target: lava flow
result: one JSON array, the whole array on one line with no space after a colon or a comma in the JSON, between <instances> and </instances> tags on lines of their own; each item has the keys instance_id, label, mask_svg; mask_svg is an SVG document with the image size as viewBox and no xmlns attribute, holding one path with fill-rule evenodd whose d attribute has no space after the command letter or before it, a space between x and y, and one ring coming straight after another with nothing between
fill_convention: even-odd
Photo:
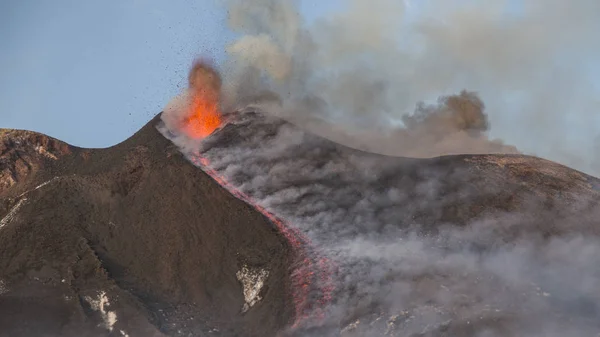
<instances>
[{"instance_id":1,"label":"lava flow","mask_svg":"<svg viewBox=\"0 0 600 337\"><path fill-rule=\"evenodd\" d=\"M233 195L252 206L270 220L290 244L294 250L295 262L291 270L292 285L291 290L295 306L295 320L292 328L298 328L310 318L320 321L324 318L325 314L324 310L332 300L333 285L331 261L319 254L308 238L297 229L290 226L230 183L216 170L212 169L208 158L199 153L188 154L188 158ZM220 127L223 121L219 106L220 102L221 79L217 71L205 62L201 61L195 61L188 77L189 84L187 102L178 126L188 137L195 139L203 139L207 137Z\"/></svg>"},{"instance_id":2,"label":"lava flow","mask_svg":"<svg viewBox=\"0 0 600 337\"><path fill-rule=\"evenodd\" d=\"M210 161L199 153L190 156L191 161L209 175L217 182L236 197L252 206L272 222L291 245L294 250L296 262L292 267L292 295L295 305L295 320L291 329L300 328L310 317L319 321L324 319L326 307L331 303L334 286L332 275L332 262L327 258L319 255L307 236L302 233L297 229L288 225L281 219L261 206L249 196L242 192L226 181L224 177L210 167ZM311 293L317 294L316 304L311 302Z\"/></svg>"}]
</instances>

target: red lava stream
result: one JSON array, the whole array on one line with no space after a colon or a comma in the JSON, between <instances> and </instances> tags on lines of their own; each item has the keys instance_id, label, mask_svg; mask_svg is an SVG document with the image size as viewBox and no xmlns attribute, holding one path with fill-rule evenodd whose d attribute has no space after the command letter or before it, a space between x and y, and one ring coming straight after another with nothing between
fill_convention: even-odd
<instances>
[{"instance_id":1,"label":"red lava stream","mask_svg":"<svg viewBox=\"0 0 600 337\"><path fill-rule=\"evenodd\" d=\"M215 170L211 168L209 159L197 153L189 159L236 197L252 206L272 222L293 248L295 260L291 275L292 285L291 290L295 308L295 318L291 328L296 329L301 327L312 318L319 322L324 319L326 307L331 303L333 292L335 288L332 275L334 267L331 260L323 256L319 256L315 247L307 236L255 202L251 197L237 189ZM317 294L315 300L311 300L311 293Z\"/></svg>"},{"instance_id":2,"label":"red lava stream","mask_svg":"<svg viewBox=\"0 0 600 337\"><path fill-rule=\"evenodd\" d=\"M191 161L237 198L252 206L270 220L290 244L293 250L295 260L291 270L291 290L295 308L295 318L291 329L296 329L310 323L322 322L325 316L325 310L331 302L334 288L332 275L334 270L332 262L322 254L318 254L318 249L312 244L309 238L300 231L287 223L260 205L248 195L237 189L215 170L210 167L209 159L198 153L189 155ZM222 83L219 73L213 66L201 60L196 60L193 64L188 77L190 98L188 110L179 127L188 137L195 139L202 139L214 132L223 122L219 106L219 100Z\"/></svg>"}]
</instances>

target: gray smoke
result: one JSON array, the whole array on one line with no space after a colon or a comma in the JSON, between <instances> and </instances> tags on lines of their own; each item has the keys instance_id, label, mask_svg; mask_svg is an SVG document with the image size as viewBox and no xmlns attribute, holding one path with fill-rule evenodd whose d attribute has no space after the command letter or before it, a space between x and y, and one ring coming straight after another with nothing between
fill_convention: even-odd
<instances>
[{"instance_id":1,"label":"gray smoke","mask_svg":"<svg viewBox=\"0 0 600 337\"><path fill-rule=\"evenodd\" d=\"M188 142L185 152L192 160L198 152L210 160L210 166L236 188L307 235L321 252L335 263L334 283L336 287L324 321L310 320L304 323L317 329L302 331L301 336L334 336L343 331L343 336L503 336L588 336L600 332L600 242L597 235L598 197L592 198L571 185L587 186L592 180L566 168L534 158L510 157L450 157L420 160L384 156L353 150L308 133L291 124L267 115L249 113L230 116L226 126L192 148ZM462 98L445 98L432 111L424 105L420 114L406 121L426 128L440 124L458 124L476 134L485 130L485 123L467 112L461 118L437 112L440 106L450 109L456 104L467 104L474 115L481 103L473 96L463 92ZM524 174L533 170L556 184L568 184L556 191L526 180L508 181L500 167L512 166L515 173Z\"/></svg>"},{"instance_id":2,"label":"gray smoke","mask_svg":"<svg viewBox=\"0 0 600 337\"><path fill-rule=\"evenodd\" d=\"M524 2L493 0L484 2L435 0L424 1L418 18L407 18L404 2L395 0L348 0L339 11L313 22L305 22L300 15L296 0L224 0L228 10L230 27L241 37L228 47L231 61L226 68L226 106L245 106L251 101L274 114L294 120L321 135L345 144L385 154L426 157L454 153L515 152L515 148L490 140L487 132L473 138L454 124L442 124L444 137L429 135L430 127L409 132L402 116L413 113L415 105L468 88L477 90L489 108L488 124L503 131L505 138L518 145L522 151L551 159L593 173L592 162L598 155L591 145L600 125L598 91L589 74L600 55L600 40L595 37L600 28L600 3L594 0L560 1L533 0ZM256 98L266 91L276 94L280 102ZM579 130L578 137L567 137L566 128ZM506 15L511 10L516 14Z\"/></svg>"}]
</instances>

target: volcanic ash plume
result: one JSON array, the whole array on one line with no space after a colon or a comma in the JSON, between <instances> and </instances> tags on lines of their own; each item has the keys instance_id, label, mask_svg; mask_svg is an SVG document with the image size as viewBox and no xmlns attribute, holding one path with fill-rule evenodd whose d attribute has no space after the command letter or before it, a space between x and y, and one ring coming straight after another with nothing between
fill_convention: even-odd
<instances>
[{"instance_id":1,"label":"volcanic ash plume","mask_svg":"<svg viewBox=\"0 0 600 337\"><path fill-rule=\"evenodd\" d=\"M188 87L183 93L171 100L165 108L162 117L169 130L179 132L191 139L203 139L220 126L221 122L220 102L221 78L218 72L206 62L197 59L193 64L188 76Z\"/></svg>"}]
</instances>

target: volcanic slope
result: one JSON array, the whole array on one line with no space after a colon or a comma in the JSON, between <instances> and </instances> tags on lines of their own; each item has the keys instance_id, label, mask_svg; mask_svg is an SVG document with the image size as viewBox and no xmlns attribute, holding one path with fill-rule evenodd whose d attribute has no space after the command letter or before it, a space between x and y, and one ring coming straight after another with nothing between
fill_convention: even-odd
<instances>
[{"instance_id":1,"label":"volcanic slope","mask_svg":"<svg viewBox=\"0 0 600 337\"><path fill-rule=\"evenodd\" d=\"M83 149L71 146L46 136L26 131L0 130L0 336L195 336L207 334L213 336L270 336L293 320L293 314L288 281L288 268L291 252L289 245L268 219L226 191L202 171L191 165L156 129L157 117L132 137L119 145L105 149ZM245 308L244 284L256 290L253 307Z\"/></svg>"}]
</instances>

